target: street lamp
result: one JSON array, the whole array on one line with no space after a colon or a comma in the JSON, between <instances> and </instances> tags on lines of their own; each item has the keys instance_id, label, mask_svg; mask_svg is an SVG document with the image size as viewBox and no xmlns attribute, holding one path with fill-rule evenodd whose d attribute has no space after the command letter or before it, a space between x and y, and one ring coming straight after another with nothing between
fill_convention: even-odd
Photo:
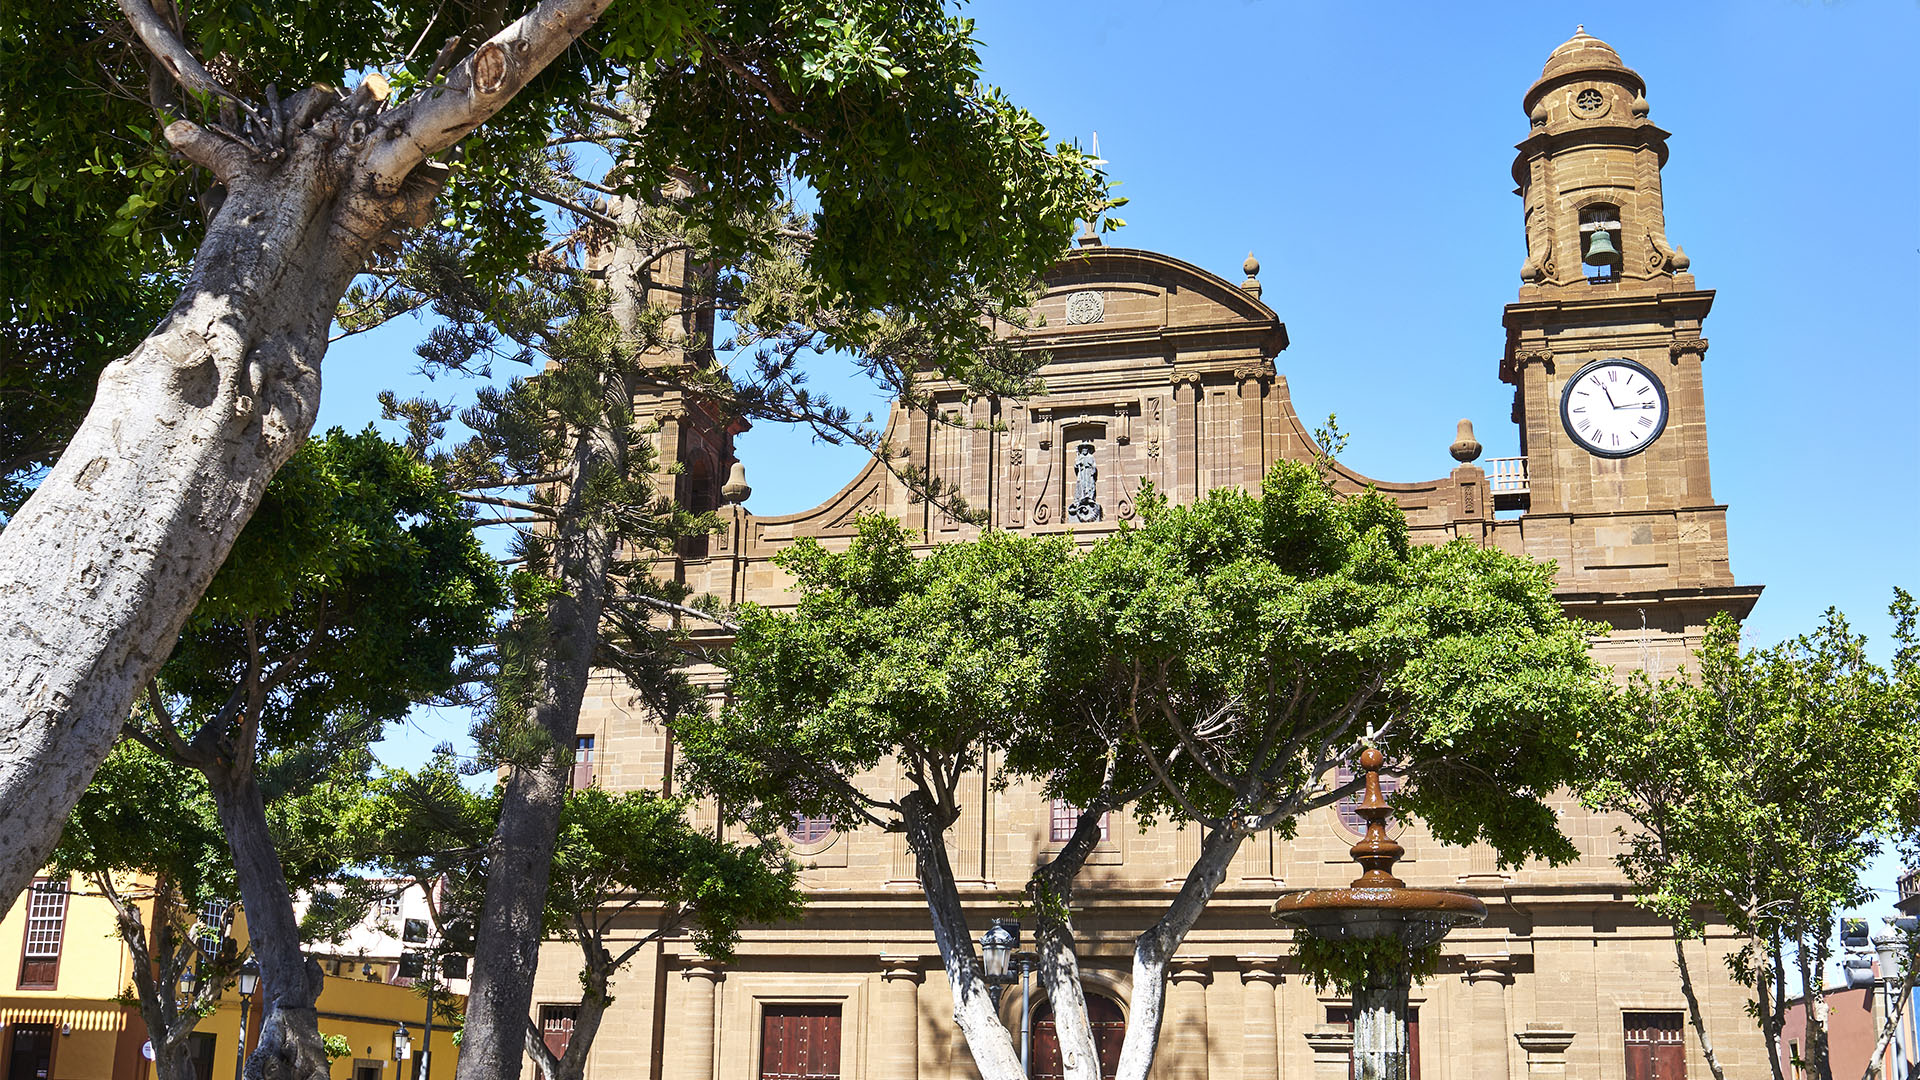
<instances>
[{"instance_id":1,"label":"street lamp","mask_svg":"<svg viewBox=\"0 0 1920 1080\"><path fill-rule=\"evenodd\" d=\"M183 971L178 980L179 991L183 997L192 997L197 990L199 981L196 969L190 967Z\"/></svg>"},{"instance_id":2,"label":"street lamp","mask_svg":"<svg viewBox=\"0 0 1920 1080\"><path fill-rule=\"evenodd\" d=\"M393 1049L395 1062L407 1060L411 1057L411 1035L403 1022L395 1030L393 1034Z\"/></svg>"},{"instance_id":3,"label":"street lamp","mask_svg":"<svg viewBox=\"0 0 1920 1080\"><path fill-rule=\"evenodd\" d=\"M1017 921L996 919L982 937L981 946L985 979L992 990L996 1005L999 999L1001 989L1012 981L1008 970L1010 957L1019 942L1019 925Z\"/></svg>"},{"instance_id":4,"label":"street lamp","mask_svg":"<svg viewBox=\"0 0 1920 1080\"><path fill-rule=\"evenodd\" d=\"M1018 967L1022 986L1022 1000L1021 1055L1023 1075L1030 1075L1031 1029L1030 980L1037 958L1032 951L1015 951L1020 943L1020 925L1016 920L996 919L981 939L982 962L984 977L995 1005L999 1006L1004 989L1013 982L1015 977L1010 970L1010 965Z\"/></svg>"},{"instance_id":5,"label":"street lamp","mask_svg":"<svg viewBox=\"0 0 1920 1080\"><path fill-rule=\"evenodd\" d=\"M237 984L240 995L240 1019L237 1055L234 1080L240 1080L247 1053L248 1031L248 1017L251 998L258 984L260 969L257 958L250 956L240 967L237 978Z\"/></svg>"}]
</instances>

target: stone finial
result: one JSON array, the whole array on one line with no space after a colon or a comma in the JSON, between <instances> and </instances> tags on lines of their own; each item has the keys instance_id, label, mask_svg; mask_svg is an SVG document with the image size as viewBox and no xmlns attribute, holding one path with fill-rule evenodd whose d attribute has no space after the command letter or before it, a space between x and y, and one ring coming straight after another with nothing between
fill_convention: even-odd
<instances>
[{"instance_id":1,"label":"stone finial","mask_svg":"<svg viewBox=\"0 0 1920 1080\"><path fill-rule=\"evenodd\" d=\"M1630 111L1635 118L1647 118L1650 113L1650 104L1642 91L1636 94L1630 105Z\"/></svg>"},{"instance_id":2,"label":"stone finial","mask_svg":"<svg viewBox=\"0 0 1920 1080\"><path fill-rule=\"evenodd\" d=\"M1083 248L1103 246L1103 242L1097 231L1096 224L1093 219L1088 219L1085 224L1085 228L1077 240L1078 246Z\"/></svg>"},{"instance_id":3,"label":"stone finial","mask_svg":"<svg viewBox=\"0 0 1920 1080\"><path fill-rule=\"evenodd\" d=\"M1543 127L1547 124L1549 117L1547 106L1544 99L1536 103L1530 114L1530 119L1533 126L1538 127Z\"/></svg>"},{"instance_id":4,"label":"stone finial","mask_svg":"<svg viewBox=\"0 0 1920 1080\"><path fill-rule=\"evenodd\" d=\"M1263 288L1258 278L1260 263L1250 251L1243 264L1243 270L1247 277L1240 285L1243 291L1257 298L1262 294Z\"/></svg>"},{"instance_id":5,"label":"stone finial","mask_svg":"<svg viewBox=\"0 0 1920 1080\"><path fill-rule=\"evenodd\" d=\"M1672 270L1677 273L1687 272L1690 268L1690 258L1685 253L1683 247L1675 246L1671 261Z\"/></svg>"},{"instance_id":6,"label":"stone finial","mask_svg":"<svg viewBox=\"0 0 1920 1080\"><path fill-rule=\"evenodd\" d=\"M741 504L752 495L752 489L747 482L743 463L737 460L731 466L726 482L720 491L724 499L728 504Z\"/></svg>"},{"instance_id":7,"label":"stone finial","mask_svg":"<svg viewBox=\"0 0 1920 1080\"><path fill-rule=\"evenodd\" d=\"M1463 463L1471 463L1479 457L1483 450L1482 444L1476 440L1470 419L1462 418L1457 422L1456 438L1449 448L1451 456Z\"/></svg>"}]
</instances>

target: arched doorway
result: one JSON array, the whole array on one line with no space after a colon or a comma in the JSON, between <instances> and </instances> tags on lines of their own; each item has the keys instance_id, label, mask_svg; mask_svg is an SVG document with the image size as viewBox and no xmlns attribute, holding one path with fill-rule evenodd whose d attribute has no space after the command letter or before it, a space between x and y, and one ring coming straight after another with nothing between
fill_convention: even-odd
<instances>
[{"instance_id":1,"label":"arched doorway","mask_svg":"<svg viewBox=\"0 0 1920 1080\"><path fill-rule=\"evenodd\" d=\"M1110 998L1088 992L1085 996L1088 1017L1100 1059L1102 1080L1112 1080L1116 1076L1126 1025L1120 1006ZM1039 1006L1034 1012L1032 1071L1033 1080L1064 1080L1064 1070L1050 1001Z\"/></svg>"}]
</instances>

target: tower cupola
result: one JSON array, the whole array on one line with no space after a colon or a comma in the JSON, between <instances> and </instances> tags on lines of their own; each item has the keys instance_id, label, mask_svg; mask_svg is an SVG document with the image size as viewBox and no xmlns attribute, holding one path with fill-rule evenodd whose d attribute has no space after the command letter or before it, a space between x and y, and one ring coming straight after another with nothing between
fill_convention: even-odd
<instances>
[{"instance_id":1,"label":"tower cupola","mask_svg":"<svg viewBox=\"0 0 1920 1080\"><path fill-rule=\"evenodd\" d=\"M1690 287L1671 280L1686 269L1687 258L1666 239L1660 171L1667 158L1667 133L1651 123L1645 83L1608 44L1581 29L1550 53L1539 79L1527 90L1521 105L1529 121L1529 135L1519 145L1512 173L1524 202L1527 255L1521 271L1523 289L1661 288Z\"/></svg>"}]
</instances>

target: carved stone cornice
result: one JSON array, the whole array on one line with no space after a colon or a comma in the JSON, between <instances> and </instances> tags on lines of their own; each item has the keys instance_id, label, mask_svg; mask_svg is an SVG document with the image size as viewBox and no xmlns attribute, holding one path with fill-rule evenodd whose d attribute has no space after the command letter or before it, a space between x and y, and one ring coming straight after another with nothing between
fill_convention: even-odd
<instances>
[{"instance_id":1,"label":"carved stone cornice","mask_svg":"<svg viewBox=\"0 0 1920 1080\"><path fill-rule=\"evenodd\" d=\"M1212 973L1209 969L1210 958L1203 956L1175 956L1170 960L1168 975L1170 980L1177 983L1192 982L1204 984L1212 981Z\"/></svg>"},{"instance_id":2,"label":"carved stone cornice","mask_svg":"<svg viewBox=\"0 0 1920 1080\"><path fill-rule=\"evenodd\" d=\"M1278 985L1285 982L1285 976L1279 971L1280 957L1276 955L1242 955L1235 958L1240 967L1240 978L1243 983L1252 983L1265 982Z\"/></svg>"},{"instance_id":3,"label":"carved stone cornice","mask_svg":"<svg viewBox=\"0 0 1920 1080\"><path fill-rule=\"evenodd\" d=\"M925 961L919 955L882 955L879 959L883 969L882 976L885 981L907 980L913 983L923 982L925 975Z\"/></svg>"},{"instance_id":4,"label":"carved stone cornice","mask_svg":"<svg viewBox=\"0 0 1920 1080\"><path fill-rule=\"evenodd\" d=\"M1686 353L1691 352L1703 358L1708 351L1709 343L1707 339L1701 338L1677 339L1669 345L1670 358L1677 360Z\"/></svg>"},{"instance_id":5,"label":"carved stone cornice","mask_svg":"<svg viewBox=\"0 0 1920 1080\"><path fill-rule=\"evenodd\" d=\"M1514 1034L1520 1046L1531 1055L1560 1055L1566 1052L1576 1037L1576 1032L1564 1028L1529 1025L1526 1029Z\"/></svg>"},{"instance_id":6,"label":"carved stone cornice","mask_svg":"<svg viewBox=\"0 0 1920 1080\"><path fill-rule=\"evenodd\" d=\"M1267 381L1273 379L1277 373L1273 364L1269 361L1262 361L1256 364L1243 364L1234 369L1233 374L1236 380L1243 382L1251 380Z\"/></svg>"}]
</instances>

